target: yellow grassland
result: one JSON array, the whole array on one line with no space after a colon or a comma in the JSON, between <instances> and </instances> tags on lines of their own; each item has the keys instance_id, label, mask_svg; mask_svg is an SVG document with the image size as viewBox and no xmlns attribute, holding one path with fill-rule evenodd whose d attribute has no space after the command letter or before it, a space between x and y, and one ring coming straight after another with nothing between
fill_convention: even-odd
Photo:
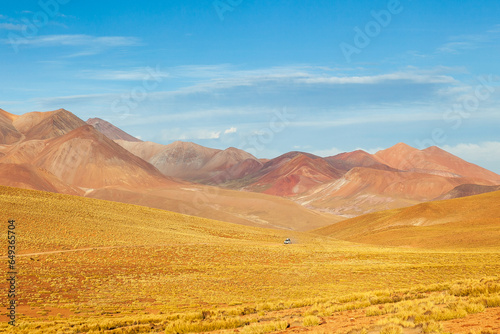
<instances>
[{"instance_id":1,"label":"yellow grassland","mask_svg":"<svg viewBox=\"0 0 500 334\"><path fill-rule=\"evenodd\" d=\"M358 328L359 333L398 332L417 329L421 332L444 332L443 321L476 313L500 306L500 281L495 277L500 271L500 248L462 250L418 249L367 246L313 234L256 228L226 223L137 206L84 198L4 187L0 187L0 220L4 222L0 235L2 256L6 254L7 220L13 217L17 221L18 317L16 328L7 326L5 313L7 300L0 298L0 332L25 333L152 333L228 332L257 333L279 332L293 324L313 333L325 331L329 317L347 310L364 310L367 317L381 317L374 328ZM6 291L8 285L2 279L0 291ZM290 245L283 245L283 240L288 237L294 242Z\"/></svg>"}]
</instances>

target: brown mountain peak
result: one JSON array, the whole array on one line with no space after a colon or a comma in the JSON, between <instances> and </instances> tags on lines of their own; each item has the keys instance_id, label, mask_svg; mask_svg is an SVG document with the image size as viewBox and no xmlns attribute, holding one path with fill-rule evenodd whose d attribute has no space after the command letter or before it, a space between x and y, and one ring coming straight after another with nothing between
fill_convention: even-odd
<instances>
[{"instance_id":1,"label":"brown mountain peak","mask_svg":"<svg viewBox=\"0 0 500 334\"><path fill-rule=\"evenodd\" d=\"M328 157L329 158L333 158L342 160L346 160L363 158L368 156L371 157L372 155L363 150L357 150L350 152L346 152L335 155L336 156Z\"/></svg>"},{"instance_id":2,"label":"brown mountain peak","mask_svg":"<svg viewBox=\"0 0 500 334\"><path fill-rule=\"evenodd\" d=\"M103 138L102 134L96 130L93 126L86 124L68 133L68 137L74 138L87 139L93 139L102 140Z\"/></svg>"},{"instance_id":3,"label":"brown mountain peak","mask_svg":"<svg viewBox=\"0 0 500 334\"><path fill-rule=\"evenodd\" d=\"M74 115L71 112L63 108L59 108L59 109L52 111L51 113L68 113ZM50 113L50 111L48 112Z\"/></svg>"},{"instance_id":4,"label":"brown mountain peak","mask_svg":"<svg viewBox=\"0 0 500 334\"><path fill-rule=\"evenodd\" d=\"M86 121L86 123L92 126L100 132L109 138L113 140L123 140L133 142L143 142L137 138L132 136L109 122L99 118L91 118Z\"/></svg>"},{"instance_id":5,"label":"brown mountain peak","mask_svg":"<svg viewBox=\"0 0 500 334\"><path fill-rule=\"evenodd\" d=\"M405 170L412 169L414 160L422 160L423 153L419 150L406 144L401 142L387 149L379 151L374 154L374 157L382 163L396 169Z\"/></svg>"},{"instance_id":6,"label":"brown mountain peak","mask_svg":"<svg viewBox=\"0 0 500 334\"><path fill-rule=\"evenodd\" d=\"M399 142L391 147L383 151L405 152L412 152L417 151L419 150L403 142Z\"/></svg>"},{"instance_id":7,"label":"brown mountain peak","mask_svg":"<svg viewBox=\"0 0 500 334\"><path fill-rule=\"evenodd\" d=\"M55 111L41 112L33 112L21 115L13 123L13 124L19 132L24 134L27 140L48 139L60 136L68 133L75 129L76 129L85 124L83 121L72 113L64 109L53 110Z\"/></svg>"},{"instance_id":8,"label":"brown mountain peak","mask_svg":"<svg viewBox=\"0 0 500 334\"><path fill-rule=\"evenodd\" d=\"M253 159L257 160L258 159L251 154L243 150L234 147L230 147L218 153L222 153L225 155L236 156L241 157L245 159Z\"/></svg>"},{"instance_id":9,"label":"brown mountain peak","mask_svg":"<svg viewBox=\"0 0 500 334\"><path fill-rule=\"evenodd\" d=\"M449 155L450 153L442 149L437 146L431 146L422 150L423 152L436 153L440 153Z\"/></svg>"},{"instance_id":10,"label":"brown mountain peak","mask_svg":"<svg viewBox=\"0 0 500 334\"><path fill-rule=\"evenodd\" d=\"M167 181L155 167L131 153L98 131L92 126L84 123L84 125L66 134L47 141L44 149L35 160L34 164L38 167L48 170L63 181L71 185L87 188L98 188L110 186L135 187L141 185L156 186Z\"/></svg>"}]
</instances>

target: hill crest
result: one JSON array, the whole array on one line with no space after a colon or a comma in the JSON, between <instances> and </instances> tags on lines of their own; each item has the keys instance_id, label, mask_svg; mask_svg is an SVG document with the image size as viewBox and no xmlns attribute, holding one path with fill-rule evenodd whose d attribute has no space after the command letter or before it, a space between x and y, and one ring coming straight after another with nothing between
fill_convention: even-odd
<instances>
[{"instance_id":1,"label":"hill crest","mask_svg":"<svg viewBox=\"0 0 500 334\"><path fill-rule=\"evenodd\" d=\"M497 191L478 195L447 200L423 203L409 207L378 212L364 215L350 219L316 230L315 233L349 241L388 246L398 246L432 248L470 248L500 246L500 191Z\"/></svg>"},{"instance_id":2,"label":"hill crest","mask_svg":"<svg viewBox=\"0 0 500 334\"><path fill-rule=\"evenodd\" d=\"M86 123L92 126L109 138L113 140L122 140L132 142L142 142L142 140L132 136L119 128L108 122L102 119L98 118L91 118L86 121Z\"/></svg>"}]
</instances>

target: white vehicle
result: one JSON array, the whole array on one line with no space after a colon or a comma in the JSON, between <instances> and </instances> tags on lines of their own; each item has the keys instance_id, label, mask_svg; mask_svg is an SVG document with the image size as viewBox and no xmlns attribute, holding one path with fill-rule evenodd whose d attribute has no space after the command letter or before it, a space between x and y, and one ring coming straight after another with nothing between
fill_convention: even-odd
<instances>
[{"instance_id":1,"label":"white vehicle","mask_svg":"<svg viewBox=\"0 0 500 334\"><path fill-rule=\"evenodd\" d=\"M287 238L284 242L284 244L291 244L292 243L290 239L291 238Z\"/></svg>"}]
</instances>

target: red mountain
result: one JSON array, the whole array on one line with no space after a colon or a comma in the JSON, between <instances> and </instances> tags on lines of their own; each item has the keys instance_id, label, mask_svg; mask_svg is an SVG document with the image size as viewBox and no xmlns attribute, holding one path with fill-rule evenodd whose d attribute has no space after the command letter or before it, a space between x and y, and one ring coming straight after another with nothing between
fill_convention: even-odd
<instances>
[{"instance_id":1,"label":"red mountain","mask_svg":"<svg viewBox=\"0 0 500 334\"><path fill-rule=\"evenodd\" d=\"M355 216L369 212L403 207L431 200L451 190L456 186L466 183L471 183L475 179L455 177L446 177L438 175L416 172L406 172L390 171L361 167L355 167L338 180L321 185L307 194L296 198L298 202L309 207L337 214L349 216Z\"/></svg>"},{"instance_id":2,"label":"red mountain","mask_svg":"<svg viewBox=\"0 0 500 334\"><path fill-rule=\"evenodd\" d=\"M431 200L440 196L455 196L484 190L483 186L500 184L500 176L483 168L467 162L434 146L421 151L401 143L373 155L360 150L325 158L302 152L290 152L273 159L258 159L246 152L235 148L221 150L204 147L193 143L177 142L167 145L139 141L117 128L100 119L90 119L88 125L73 114L63 109L50 112L35 112L17 116L0 110L0 184L42 190L76 194L143 204L174 210L190 207L186 213L238 222L262 224L272 226L272 206L279 202L283 209L279 226L283 227L290 216L284 209L287 199L272 200L272 195L287 197L305 206L303 213L294 202L294 211L311 218L308 208L345 215L357 215L382 209L397 208ZM171 180L169 176L197 182L245 191L241 192ZM264 218L257 209L264 199L270 201ZM302 224L295 220L294 225L304 229L312 223ZM248 195L248 190L267 194ZM248 198L254 199L251 209L248 205ZM114 141L107 137L120 138ZM206 189L211 194L203 194Z\"/></svg>"},{"instance_id":3,"label":"red mountain","mask_svg":"<svg viewBox=\"0 0 500 334\"><path fill-rule=\"evenodd\" d=\"M340 177L343 173L332 166L322 158L311 154L299 152L290 152L269 161L264 164L262 168L252 177L256 180L245 188L249 190L263 192L269 194L281 196L293 196L300 194L324 183Z\"/></svg>"},{"instance_id":4,"label":"red mountain","mask_svg":"<svg viewBox=\"0 0 500 334\"><path fill-rule=\"evenodd\" d=\"M388 165L396 169L408 171L414 171L452 177L464 177L475 178L487 181L491 184L500 184L500 175L494 173L476 165L459 158L435 146L427 148L423 150L418 150L403 143L399 143L391 148L377 152L375 156L379 161Z\"/></svg>"},{"instance_id":5,"label":"red mountain","mask_svg":"<svg viewBox=\"0 0 500 334\"><path fill-rule=\"evenodd\" d=\"M230 167L227 171L228 178L231 180L244 179L258 172L263 167L263 163L258 159L249 158L238 163Z\"/></svg>"}]
</instances>

